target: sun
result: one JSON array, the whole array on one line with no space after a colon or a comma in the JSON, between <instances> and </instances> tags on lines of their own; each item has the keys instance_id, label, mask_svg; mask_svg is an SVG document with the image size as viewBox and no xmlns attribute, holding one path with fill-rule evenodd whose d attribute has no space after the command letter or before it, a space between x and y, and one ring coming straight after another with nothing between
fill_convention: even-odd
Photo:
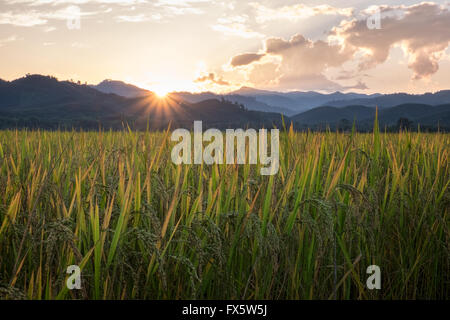
<instances>
[{"instance_id":1,"label":"sun","mask_svg":"<svg viewBox=\"0 0 450 320\"><path fill-rule=\"evenodd\" d=\"M165 98L170 91L170 90L166 88L162 88L160 87L158 88L153 88L153 92L160 98Z\"/></svg>"}]
</instances>

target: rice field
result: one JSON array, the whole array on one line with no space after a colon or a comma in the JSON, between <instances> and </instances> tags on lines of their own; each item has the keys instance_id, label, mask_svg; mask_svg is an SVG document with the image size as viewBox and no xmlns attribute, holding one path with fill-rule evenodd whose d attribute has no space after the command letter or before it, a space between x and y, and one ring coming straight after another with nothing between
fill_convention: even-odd
<instances>
[{"instance_id":1,"label":"rice field","mask_svg":"<svg viewBox=\"0 0 450 320\"><path fill-rule=\"evenodd\" d=\"M5 130L0 133L0 298L7 299L444 299L450 298L449 157L450 134L441 133L380 133L376 127L373 133L299 132L287 128L280 133L280 168L278 174L271 176L259 175L259 165L174 165L171 160L170 130L160 132L110 131L89 132ZM77 265L81 268L82 289L70 291L66 285L68 265ZM368 265L378 265L381 270L381 290L369 290L366 286Z\"/></svg>"}]
</instances>

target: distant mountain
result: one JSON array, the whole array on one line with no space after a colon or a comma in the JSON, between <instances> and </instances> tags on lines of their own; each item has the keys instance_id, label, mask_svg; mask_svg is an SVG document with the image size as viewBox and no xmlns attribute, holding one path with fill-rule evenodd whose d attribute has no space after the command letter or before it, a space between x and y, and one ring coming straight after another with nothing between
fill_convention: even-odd
<instances>
[{"instance_id":1,"label":"distant mountain","mask_svg":"<svg viewBox=\"0 0 450 320\"><path fill-rule=\"evenodd\" d=\"M368 97L376 97L378 94L369 95L353 93L343 93L337 92L329 94L324 94L312 91L306 92L295 91L291 92L281 92L265 90L261 90L248 87L243 87L227 94L219 95L209 92L198 93L182 92L174 92L170 94L190 102L198 102L205 99L218 98L222 98L245 105L246 108L250 110L281 113L288 116L320 106L330 100L347 99L349 100L357 98Z\"/></svg>"},{"instance_id":2,"label":"distant mountain","mask_svg":"<svg viewBox=\"0 0 450 320\"><path fill-rule=\"evenodd\" d=\"M429 114L423 115L416 119L416 122L420 123L422 126L435 127L437 123L438 123L440 127L445 129L447 132L450 131L450 115L449 108L450 110L450 105L444 105L440 106L436 106L436 112Z\"/></svg>"},{"instance_id":3,"label":"distant mountain","mask_svg":"<svg viewBox=\"0 0 450 320\"><path fill-rule=\"evenodd\" d=\"M255 97L245 96L237 94L229 94L221 95L215 94L211 92L195 93L185 92L172 92L169 96L174 97L193 103L199 102L208 99L218 99L220 100L225 99L229 101L244 105L248 110L268 112L274 112L281 113L285 115L289 115L295 113L294 111L287 108L281 107L277 107L257 100Z\"/></svg>"},{"instance_id":4,"label":"distant mountain","mask_svg":"<svg viewBox=\"0 0 450 320\"><path fill-rule=\"evenodd\" d=\"M223 101L216 99L209 99L196 103L180 102L172 105L168 108L164 106L153 105L149 108L144 109L142 114L145 119L149 118L157 122L171 121L177 125L186 128L190 128L195 120L201 120L205 123L206 127L225 128L242 127L262 127L260 126L271 127L274 125L281 126L281 115L277 113L272 113L246 110L243 106L227 101Z\"/></svg>"},{"instance_id":5,"label":"distant mountain","mask_svg":"<svg viewBox=\"0 0 450 320\"><path fill-rule=\"evenodd\" d=\"M196 103L204 100L215 99L221 100L224 98L229 101L244 105L247 109L255 111L272 112L281 113L287 115L295 113L296 112L287 108L274 106L257 100L256 98L237 94L231 94L221 95L210 92L195 93L187 92L173 92L169 95L174 98L183 100L192 103ZM131 98L145 96L153 93L148 90L142 89L136 86L119 81L113 80L105 80L97 85L91 85L91 87L105 93L113 93L125 97Z\"/></svg>"},{"instance_id":6,"label":"distant mountain","mask_svg":"<svg viewBox=\"0 0 450 320\"><path fill-rule=\"evenodd\" d=\"M190 103L172 96L162 100L150 92L145 96L128 98L114 94L101 92L87 85L82 85L67 81L58 81L56 78L38 75L32 75L9 82L0 82L0 128L17 127L33 127L48 128L67 127L98 128L100 123L103 127L116 128L122 128L122 123L126 122L136 129L143 129L148 125L153 129L165 129L170 121L173 127L191 127L194 120L203 120L205 127L212 126L220 128L252 126L257 127L263 126L270 127L274 124L280 123L282 115L275 113L266 113L246 110L243 106L227 101L212 99L196 103Z\"/></svg>"},{"instance_id":7,"label":"distant mountain","mask_svg":"<svg viewBox=\"0 0 450 320\"><path fill-rule=\"evenodd\" d=\"M248 96L267 95L275 94L279 93L275 91L263 90L245 86L243 86L239 89L231 92L231 94L244 95Z\"/></svg>"},{"instance_id":8,"label":"distant mountain","mask_svg":"<svg viewBox=\"0 0 450 320\"><path fill-rule=\"evenodd\" d=\"M152 92L124 82L115 80L104 80L96 85L91 85L91 87L96 89L104 93L113 93L125 97L132 98L136 97L145 96L151 94Z\"/></svg>"},{"instance_id":9,"label":"distant mountain","mask_svg":"<svg viewBox=\"0 0 450 320\"><path fill-rule=\"evenodd\" d=\"M325 124L333 124L337 123L342 119L346 119L351 121L355 120L360 121L368 119L373 118L375 114L375 109L369 107L361 106L348 106L343 108L339 108L327 106L318 107L296 115L290 118L291 120L300 124L310 125Z\"/></svg>"},{"instance_id":10,"label":"distant mountain","mask_svg":"<svg viewBox=\"0 0 450 320\"><path fill-rule=\"evenodd\" d=\"M444 90L433 93L428 93L416 95L412 94L401 93L381 95L375 97L371 97L359 98L348 100L336 99L326 102L327 106L343 107L349 105L363 105L373 107L377 106L380 108L387 108L399 105L408 103L421 104L434 105L445 104L450 103L450 90Z\"/></svg>"},{"instance_id":11,"label":"distant mountain","mask_svg":"<svg viewBox=\"0 0 450 320\"><path fill-rule=\"evenodd\" d=\"M336 92L327 94L311 91L304 92L300 91L283 92L264 90L260 90L248 87L243 87L230 93L231 95L236 94L249 97L253 97L256 101L264 103L271 106L289 110L284 113L290 116L300 112L312 109L318 106L326 105L327 101L342 100L350 100L360 98L370 98L379 96L381 94L374 94L370 95L354 93L346 93Z\"/></svg>"},{"instance_id":12,"label":"distant mountain","mask_svg":"<svg viewBox=\"0 0 450 320\"><path fill-rule=\"evenodd\" d=\"M78 110L82 113L86 107L89 112L114 112L119 111L124 104L126 99L122 97L111 94L105 94L94 89L86 85L82 85L67 81L59 81L53 77L37 75L31 75L9 82L3 82L0 86L0 111L8 111L15 112L25 110L32 110L37 109L40 113L51 112L62 112L58 108L63 106L72 112ZM49 117L49 114L44 115Z\"/></svg>"},{"instance_id":13,"label":"distant mountain","mask_svg":"<svg viewBox=\"0 0 450 320\"><path fill-rule=\"evenodd\" d=\"M430 93L415 95L403 93L382 95L377 93L371 95L350 92L348 93L337 92L326 94L313 91L299 91L283 92L266 90L262 90L244 86L239 89L226 94L221 95L210 92L195 93L185 92L171 92L171 97L189 102L194 103L209 99L222 99L244 105L246 109L257 111L282 113L287 116L293 116L299 113L321 106L336 107L359 106L373 107L377 106L381 109L396 106L403 104L416 104L437 105L450 103L450 90L441 91L434 93ZM93 87L105 93L113 93L125 97L138 97L150 94L152 92L120 81L106 80Z\"/></svg>"},{"instance_id":14,"label":"distant mountain","mask_svg":"<svg viewBox=\"0 0 450 320\"><path fill-rule=\"evenodd\" d=\"M239 89L223 95L217 94L210 92L194 93L186 92L172 92L171 96L193 103L208 99L223 99L245 105L250 110L268 112L275 112L290 116L321 106L345 107L351 105L358 105L372 107L386 108L407 103L414 103L434 105L450 103L450 90L420 95L414 95L403 93L382 95L377 93L371 95L350 92L348 93L337 92L326 94L313 91L299 91L283 92L266 90L262 90L244 86ZM105 93L112 93L126 97L136 97L148 95L150 91L119 81L109 80L105 80L97 85L92 87Z\"/></svg>"},{"instance_id":15,"label":"distant mountain","mask_svg":"<svg viewBox=\"0 0 450 320\"><path fill-rule=\"evenodd\" d=\"M223 96L215 94L211 92L192 93L190 92L172 92L168 94L171 96L169 97L171 97L182 100L192 103L196 103L204 100L213 99L219 99Z\"/></svg>"},{"instance_id":16,"label":"distant mountain","mask_svg":"<svg viewBox=\"0 0 450 320\"><path fill-rule=\"evenodd\" d=\"M371 129L372 127L375 115L375 107L360 106L332 107L328 106L318 107L308 111L296 115L290 118L299 128L306 127L311 127L313 128L330 126L330 128L342 127L343 125L350 126L354 120L360 129L363 128ZM443 128L450 129L450 104L447 104L435 106L422 104L403 104L393 107L380 109L378 116L380 126L387 126L389 127L396 126L400 118L407 119L415 129L419 124L423 127L436 128L438 125Z\"/></svg>"},{"instance_id":17,"label":"distant mountain","mask_svg":"<svg viewBox=\"0 0 450 320\"><path fill-rule=\"evenodd\" d=\"M294 92L282 93L246 88L242 88L236 92L221 96L210 92L201 93L173 92L163 100L151 92L118 81L106 82L100 87L114 89L114 93L104 93L90 86L66 81L59 81L53 77L38 75L30 75L13 81L0 81L0 128L27 127L35 127L53 129L59 126L97 129L100 123L103 127L118 129L125 123L136 129L143 129L148 126L152 129L165 129L171 122L173 127L191 128L194 120L202 120L205 127L228 128L281 126L281 113L295 112L285 107L277 107L261 100L268 99L272 102L291 100L317 101L332 97L350 97L359 95L353 93L345 94L337 92L327 95L315 92ZM441 91L433 94L417 95L387 95L353 99L348 101L388 101L392 103L406 99L430 101L430 104L410 103L388 106L379 109L379 125L394 128L400 123L408 123L413 128L419 124L424 128L435 129L438 125L445 130L450 130L450 102L446 102L450 91ZM313 128L348 128L355 120L359 130L371 130L376 109L366 104L360 105L335 106L329 105L316 107L289 117L285 116L286 123L292 121L296 129ZM121 96L136 92L137 96L129 97Z\"/></svg>"},{"instance_id":18,"label":"distant mountain","mask_svg":"<svg viewBox=\"0 0 450 320\"><path fill-rule=\"evenodd\" d=\"M304 113L301 117L312 117L316 119L321 118L322 121L331 120L334 116L346 119L360 119L369 109L362 109L360 114L357 109L352 109L353 114L347 114L350 110L347 106L363 106L373 108L377 106L381 109L389 108L405 104L412 104L435 105L450 104L450 90L445 90L434 93L430 93L415 95L403 93L382 95L377 93L369 95L356 93L348 93L336 92L327 94L311 91L304 92L300 91L282 92L262 90L247 87L243 87L229 94L238 94L243 96L252 97L258 102L288 110L283 113L294 118L296 114L309 110L315 111L312 114ZM327 108L318 109L319 106L347 108L337 115L335 110L331 110ZM321 116L317 116L320 112Z\"/></svg>"}]
</instances>

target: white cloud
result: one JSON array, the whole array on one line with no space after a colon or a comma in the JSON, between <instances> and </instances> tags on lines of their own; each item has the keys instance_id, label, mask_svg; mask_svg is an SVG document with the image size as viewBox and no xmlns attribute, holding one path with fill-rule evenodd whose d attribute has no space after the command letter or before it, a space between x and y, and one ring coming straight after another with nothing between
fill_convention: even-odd
<instances>
[{"instance_id":1,"label":"white cloud","mask_svg":"<svg viewBox=\"0 0 450 320\"><path fill-rule=\"evenodd\" d=\"M227 17L223 17L218 19L216 24L212 25L212 29L216 31L220 32L228 36L235 36L245 38L262 38L266 35L253 30L247 26L247 22L249 18L247 15L237 15L235 16Z\"/></svg>"},{"instance_id":2,"label":"white cloud","mask_svg":"<svg viewBox=\"0 0 450 320\"><path fill-rule=\"evenodd\" d=\"M16 26L26 27L30 27L40 25L45 25L50 20L69 20L78 19L84 16L89 16L98 14L101 12L86 12L80 11L78 7L74 6L69 6L59 10L43 12L34 10L29 11L21 13L10 11L0 13L0 24L8 24ZM53 29L49 30L52 31Z\"/></svg>"},{"instance_id":3,"label":"white cloud","mask_svg":"<svg viewBox=\"0 0 450 320\"><path fill-rule=\"evenodd\" d=\"M230 67L236 72L245 72L250 85L273 85L288 89L313 89L330 90L363 89L367 88L360 78L365 76L363 71L377 66L387 60L393 47L401 47L406 57L403 64L413 71L413 79L427 79L438 71L440 61L444 60L450 43L450 12L447 7L428 2L410 6L381 6L381 29L370 29L367 25L367 17L374 13L373 8L362 11L358 17L343 21L330 32L327 40L315 40L308 39L299 33L287 40L276 37L269 38L265 40L263 49L258 52L238 54L231 59ZM353 69L333 79L327 76L331 70L339 73L348 63ZM335 80L342 81L357 81L352 85L342 85ZM278 61L267 61L267 58L279 57ZM321 8L321 12L327 12L328 8ZM289 19L287 14L284 18Z\"/></svg>"},{"instance_id":4,"label":"white cloud","mask_svg":"<svg viewBox=\"0 0 450 320\"><path fill-rule=\"evenodd\" d=\"M327 5L321 5L313 7L308 6L303 4L299 4L288 6L284 6L276 9L267 7L256 2L253 2L249 4L256 9L256 21L259 23L264 23L268 21L277 20L287 20L295 22L301 19L305 19L319 15L340 15L348 17L353 15L353 8L337 8Z\"/></svg>"},{"instance_id":5,"label":"white cloud","mask_svg":"<svg viewBox=\"0 0 450 320\"><path fill-rule=\"evenodd\" d=\"M168 6L166 7L160 7L156 10L153 10L153 13L142 13L134 15L120 15L115 18L117 22L132 22L139 23L137 22L156 21L162 21L167 18L172 18L176 16L184 15L189 14L202 14L204 13L201 9L188 7L180 7Z\"/></svg>"},{"instance_id":6,"label":"white cloud","mask_svg":"<svg viewBox=\"0 0 450 320\"><path fill-rule=\"evenodd\" d=\"M9 11L7 12L0 13L0 24L9 24L17 26L29 27L37 25L42 25L47 23L47 19L44 18L39 12L33 11L26 13L14 13Z\"/></svg>"},{"instance_id":7,"label":"white cloud","mask_svg":"<svg viewBox=\"0 0 450 320\"><path fill-rule=\"evenodd\" d=\"M230 84L230 83L224 80L222 79L224 78L219 77L214 73L210 72L212 73L210 73L203 75L200 76L195 79L194 82L207 82L213 84L215 84L221 86L229 86Z\"/></svg>"},{"instance_id":8,"label":"white cloud","mask_svg":"<svg viewBox=\"0 0 450 320\"><path fill-rule=\"evenodd\" d=\"M185 15L196 15L205 14L204 7L209 6L212 2L209 0L159 0L154 3L154 9L159 10L164 17L171 17Z\"/></svg>"},{"instance_id":9,"label":"white cloud","mask_svg":"<svg viewBox=\"0 0 450 320\"><path fill-rule=\"evenodd\" d=\"M15 35L11 35L13 36L10 36L6 38L0 39L0 47L1 47L8 43L13 42L18 40L17 36Z\"/></svg>"},{"instance_id":10,"label":"white cloud","mask_svg":"<svg viewBox=\"0 0 450 320\"><path fill-rule=\"evenodd\" d=\"M142 3L148 3L148 0L6 0L6 3L11 4L27 4L31 6L50 5L73 4L79 5L84 4L96 3L101 4L107 4L128 5L132 5Z\"/></svg>"},{"instance_id":11,"label":"white cloud","mask_svg":"<svg viewBox=\"0 0 450 320\"><path fill-rule=\"evenodd\" d=\"M190 7L179 7L169 6L164 8L170 17L170 15L178 15L193 14L197 14L197 15L206 13L202 10L202 9Z\"/></svg>"},{"instance_id":12,"label":"white cloud","mask_svg":"<svg viewBox=\"0 0 450 320\"><path fill-rule=\"evenodd\" d=\"M191 6L192 4L205 3L212 2L209 0L158 0L156 4L156 5L163 6L168 6L166 5L173 6Z\"/></svg>"},{"instance_id":13,"label":"white cloud","mask_svg":"<svg viewBox=\"0 0 450 320\"><path fill-rule=\"evenodd\" d=\"M413 79L427 78L437 72L439 68L439 62L443 57L450 41L450 13L446 6L442 6L431 2L424 2L410 6L383 6L380 11L387 14L381 17L380 29L368 29L365 19L343 21L340 26L333 28L331 36L340 40L347 47L363 53L359 66L361 70L372 68L386 61L392 48L397 45L401 46L403 50L409 57L408 67L413 71ZM388 13L395 11L394 15Z\"/></svg>"},{"instance_id":14,"label":"white cloud","mask_svg":"<svg viewBox=\"0 0 450 320\"><path fill-rule=\"evenodd\" d=\"M159 15L155 14L150 16L148 15L143 14L139 14L137 15L125 15L117 16L116 19L117 21L122 22L135 22L135 23L139 22L143 22L153 20L159 20L161 19L161 15Z\"/></svg>"}]
</instances>

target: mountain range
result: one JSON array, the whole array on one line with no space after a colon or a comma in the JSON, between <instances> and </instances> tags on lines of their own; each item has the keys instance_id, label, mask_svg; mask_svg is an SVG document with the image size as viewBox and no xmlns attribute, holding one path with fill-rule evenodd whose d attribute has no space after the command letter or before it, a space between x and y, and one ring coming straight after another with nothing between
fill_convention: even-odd
<instances>
[{"instance_id":1,"label":"mountain range","mask_svg":"<svg viewBox=\"0 0 450 320\"><path fill-rule=\"evenodd\" d=\"M300 91L282 92L256 89L248 87L242 87L239 89L223 95L207 92L198 93L184 92L174 92L170 93L171 96L188 102L195 103L209 99L219 99L223 97L231 101L243 104L250 110L282 113L287 116L291 116L321 106L344 107L351 105L361 105L381 108L388 108L402 104L413 103L435 105L450 103L450 90L444 90L433 93L428 93L416 95L403 93L386 94L374 93L376 94L347 93L337 92L326 94L313 91L308 91L304 92ZM120 81L106 80L92 87L100 91L107 93L115 93L122 96L131 97L146 95L149 91L137 87Z\"/></svg>"},{"instance_id":2,"label":"mountain range","mask_svg":"<svg viewBox=\"0 0 450 320\"><path fill-rule=\"evenodd\" d=\"M153 129L160 129L167 128L169 121L175 127L191 127L194 120L202 120L205 127L212 126L219 128L224 128L249 125L258 126L281 125L281 114L271 113L247 110L242 106L226 100L211 99L192 103L172 97L161 99L151 91L147 91L145 95L141 95L125 97L111 92L111 88L119 89L123 93L140 91L130 86L117 86L116 82L109 81L100 87L104 90L108 90L108 94L92 86L66 81L59 81L54 77L38 75L30 75L13 81L0 81L0 128L17 127L39 127L46 128L71 127L98 128L99 124L105 127L121 129L125 122L137 129L142 129L148 126Z\"/></svg>"},{"instance_id":3,"label":"mountain range","mask_svg":"<svg viewBox=\"0 0 450 320\"><path fill-rule=\"evenodd\" d=\"M363 105L372 107L387 108L402 104L410 103L434 105L445 104L450 103L450 90L444 90L433 93L418 94L416 95L412 94L400 93L380 95L373 97L361 97L348 100L349 99L337 99L327 102L326 105L331 106L340 107L344 107L350 105Z\"/></svg>"},{"instance_id":4,"label":"mountain range","mask_svg":"<svg viewBox=\"0 0 450 320\"><path fill-rule=\"evenodd\" d=\"M210 92L197 93L183 92L172 92L166 98L162 99L152 92L118 80L105 80L96 85L85 85L68 81L58 81L55 77L38 75L28 75L22 78L11 81L0 80L0 128L21 127L34 127L47 128L68 127L98 128L99 124L105 127L120 129L126 123L137 129L149 127L153 129L164 129L171 122L172 126L190 128L194 120L202 120L205 126L221 128L251 126L255 127L281 125L283 114L285 122L292 122L296 128L348 128L355 121L360 130L370 130L375 116L375 106L378 106L380 126L396 127L400 120L415 128L418 124L428 129L443 128L450 128L450 90L419 95L403 94L374 94L344 93L338 92L327 94L310 91L278 92L244 87L230 93L221 95Z\"/></svg>"},{"instance_id":5,"label":"mountain range","mask_svg":"<svg viewBox=\"0 0 450 320\"><path fill-rule=\"evenodd\" d=\"M262 90L247 87L243 87L238 90L223 95L219 95L209 92L200 93L178 92L170 93L187 101L193 102L200 101L206 98L213 98L224 97L232 101L244 104L249 109L259 111L269 111L282 113L287 116L291 116L318 106L326 105L330 101L340 101L351 100L361 98L371 98L379 96L379 94L367 95L355 93L344 93L338 92L327 94L312 91L304 92L298 91L286 92L282 92Z\"/></svg>"},{"instance_id":6,"label":"mountain range","mask_svg":"<svg viewBox=\"0 0 450 320\"><path fill-rule=\"evenodd\" d=\"M131 98L145 96L151 93L149 90L143 89L131 84L125 83L121 81L115 80L106 79L96 85L89 85L93 88L104 93L113 93L125 97Z\"/></svg>"},{"instance_id":7,"label":"mountain range","mask_svg":"<svg viewBox=\"0 0 450 320\"><path fill-rule=\"evenodd\" d=\"M352 126L354 120L357 124L358 128L366 130L371 130L375 116L376 109L371 107L359 105L353 105L340 108L329 106L318 107L299 114L290 118L296 125L297 128L312 128L316 129L329 127L335 129L335 128L348 129ZM450 104L444 104L435 106L431 105L410 103L407 103L392 107L379 109L377 118L381 127L397 127L400 121L404 123L407 122L409 127L412 129L419 124L423 128L431 129L439 126L444 129L449 128L450 120Z\"/></svg>"}]
</instances>

